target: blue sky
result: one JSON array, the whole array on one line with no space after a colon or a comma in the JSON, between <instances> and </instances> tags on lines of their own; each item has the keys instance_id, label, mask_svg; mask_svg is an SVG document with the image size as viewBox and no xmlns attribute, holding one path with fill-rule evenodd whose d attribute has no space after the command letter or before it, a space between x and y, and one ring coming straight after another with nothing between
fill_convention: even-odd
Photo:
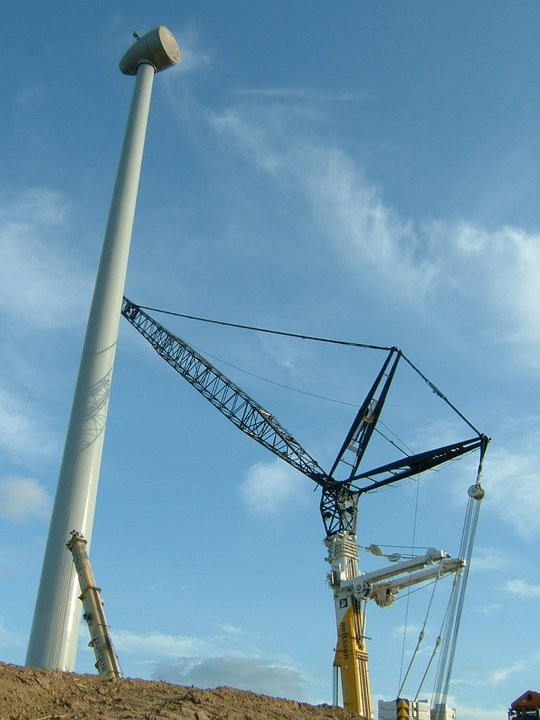
<instances>
[{"instance_id":1,"label":"blue sky","mask_svg":"<svg viewBox=\"0 0 540 720\"><path fill-rule=\"evenodd\" d=\"M2 76L0 215L0 430L0 660L23 663L86 320L133 83L116 69L133 33L167 24L184 52L180 67L156 77L125 294L140 304L246 324L400 347L476 426L493 438L485 465L486 487L451 693L461 720L503 717L511 701L527 689L537 689L540 666L537 626L540 579L535 553L540 535L539 430L540 114L540 6L536 3L470 2L171 2L164 0L156 11L139 2L112 2L103 11L81 3L12 3L3 13L5 59ZM210 686L228 684L312 702L330 702L335 627L318 504L312 485L242 435L153 354L131 327L122 321L92 547L92 562L125 674ZM198 348L280 419L325 468L329 468L383 355L168 319L165 324ZM438 546L456 554L475 459L360 500L359 544ZM429 591L398 600L391 609L369 608L368 626L373 697L393 698L429 604ZM408 445L420 451L471 433L405 369L383 422ZM82 628L77 670L92 671L93 660ZM381 564L361 553L366 570ZM303 391L293 392L252 375Z\"/></svg>"}]
</instances>

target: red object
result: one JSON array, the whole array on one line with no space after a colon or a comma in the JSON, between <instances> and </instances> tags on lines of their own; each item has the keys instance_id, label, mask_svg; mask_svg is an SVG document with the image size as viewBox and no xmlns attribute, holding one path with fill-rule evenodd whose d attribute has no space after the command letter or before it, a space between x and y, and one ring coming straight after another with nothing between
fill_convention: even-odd
<instances>
[{"instance_id":1,"label":"red object","mask_svg":"<svg viewBox=\"0 0 540 720\"><path fill-rule=\"evenodd\" d=\"M528 690L522 695L512 702L511 708L515 710L524 709L540 709L540 692L537 692Z\"/></svg>"}]
</instances>

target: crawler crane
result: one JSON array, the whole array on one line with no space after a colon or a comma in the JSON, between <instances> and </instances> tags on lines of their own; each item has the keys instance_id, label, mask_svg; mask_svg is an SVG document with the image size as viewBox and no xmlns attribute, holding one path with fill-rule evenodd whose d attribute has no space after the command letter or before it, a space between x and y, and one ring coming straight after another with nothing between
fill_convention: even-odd
<instances>
[{"instance_id":1,"label":"crawler crane","mask_svg":"<svg viewBox=\"0 0 540 720\"><path fill-rule=\"evenodd\" d=\"M188 344L168 331L139 306L124 297L121 313L154 348L156 352L238 428L319 485L322 491L320 509L326 535L325 540L331 570L327 577L334 596L337 629L337 641L334 664L336 675L340 674L343 706L365 720L373 719L364 628L365 615L364 604L369 598L382 606L390 605L400 589L446 574L459 572L465 562L440 550L431 549L422 557L373 572L361 574L358 567L358 551L356 535L358 501L361 495L426 471L475 450L485 451L489 439L475 430L476 435L470 439L401 458L393 462L365 471L360 471L360 463L378 422L402 353L398 348L387 348L388 354L357 415L329 472L325 472L318 463L277 419ZM337 705L337 682L335 682L334 700Z\"/></svg>"}]
</instances>

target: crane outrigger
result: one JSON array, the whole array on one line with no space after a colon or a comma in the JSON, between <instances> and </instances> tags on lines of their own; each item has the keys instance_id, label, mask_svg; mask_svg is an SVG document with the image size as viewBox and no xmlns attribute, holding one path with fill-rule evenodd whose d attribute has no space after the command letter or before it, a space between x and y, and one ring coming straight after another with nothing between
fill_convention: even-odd
<instances>
[{"instance_id":1,"label":"crane outrigger","mask_svg":"<svg viewBox=\"0 0 540 720\"><path fill-rule=\"evenodd\" d=\"M368 573L359 573L356 530L358 502L361 495L421 473L475 450L485 453L489 439L468 423L476 434L472 438L402 458L367 471L360 471L361 461L378 422L399 362L404 356L398 348L391 347L383 364L355 418L330 471L326 473L317 462L276 418L186 342L171 333L136 304L124 297L121 313L154 348L156 352L238 428L319 485L322 491L320 509L326 535L324 540L331 569L327 577L334 599L337 628L337 641L335 655L334 703L338 704L338 674L341 680L343 706L365 720L373 719L365 630L365 602L371 598L380 606L390 606L398 590L450 573L459 573L466 563L462 558L452 558L444 551L431 548L421 557Z\"/></svg>"}]
</instances>

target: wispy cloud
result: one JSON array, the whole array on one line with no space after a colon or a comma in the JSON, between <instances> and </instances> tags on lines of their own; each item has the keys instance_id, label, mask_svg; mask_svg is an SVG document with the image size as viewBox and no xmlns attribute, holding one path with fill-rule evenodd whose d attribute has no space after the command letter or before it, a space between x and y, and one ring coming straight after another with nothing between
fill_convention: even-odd
<instances>
[{"instance_id":1,"label":"wispy cloud","mask_svg":"<svg viewBox=\"0 0 540 720\"><path fill-rule=\"evenodd\" d=\"M267 695L298 699L302 697L305 680L301 672L294 668L265 659L224 655L210 658L183 657L173 661L156 663L152 675L154 679L163 680L205 688L224 686L250 691Z\"/></svg>"},{"instance_id":2,"label":"wispy cloud","mask_svg":"<svg viewBox=\"0 0 540 720\"><path fill-rule=\"evenodd\" d=\"M496 717L504 717L507 713L507 707L496 707L492 706L488 707L483 706L479 707L469 705L465 705L456 702L451 705L452 707L456 707L458 717L462 718L466 718L469 720L492 720Z\"/></svg>"},{"instance_id":3,"label":"wispy cloud","mask_svg":"<svg viewBox=\"0 0 540 720\"><path fill-rule=\"evenodd\" d=\"M507 666L497 668L488 673L484 673L481 677L456 677L452 680L455 684L475 686L483 686L487 687L497 685L502 683L511 675L522 670L528 663L524 660L513 662Z\"/></svg>"},{"instance_id":4,"label":"wispy cloud","mask_svg":"<svg viewBox=\"0 0 540 720\"><path fill-rule=\"evenodd\" d=\"M0 647L7 648L11 650L15 647L21 648L25 643L25 639L24 639L6 627L4 623L0 621Z\"/></svg>"},{"instance_id":5,"label":"wispy cloud","mask_svg":"<svg viewBox=\"0 0 540 720\"><path fill-rule=\"evenodd\" d=\"M239 97L258 98L277 100L324 103L339 103L360 102L364 101L368 98L367 93L346 91L342 92L324 92L317 88L313 87L263 87L259 88L242 88L237 90L236 93Z\"/></svg>"},{"instance_id":6,"label":"wispy cloud","mask_svg":"<svg viewBox=\"0 0 540 720\"><path fill-rule=\"evenodd\" d=\"M69 204L66 198L46 188L29 189L14 197L0 196L0 264L2 268L2 282L0 286L0 311L25 327L45 328L70 325L80 313L81 299L86 299L89 288L89 281L74 261L66 258L65 234L68 226ZM61 288L67 281L74 292L62 295Z\"/></svg>"},{"instance_id":7,"label":"wispy cloud","mask_svg":"<svg viewBox=\"0 0 540 720\"><path fill-rule=\"evenodd\" d=\"M242 499L253 513L260 516L276 515L286 507L297 507L305 502L305 484L299 481L298 473L284 464L280 459L272 462L261 462L254 465L248 470L246 478L239 488Z\"/></svg>"},{"instance_id":8,"label":"wispy cloud","mask_svg":"<svg viewBox=\"0 0 540 720\"><path fill-rule=\"evenodd\" d=\"M381 279L400 289L402 293L415 298L424 293L439 270L438 265L428 258L410 224L384 203L380 192L375 185L369 182L365 174L346 153L336 146L311 138L308 144L294 129L290 130L287 113L272 112L270 119L252 108L230 107L221 113L208 116L211 122L224 141L232 143L248 159L260 169L279 178L280 184L301 196L306 202L318 231L323 233L332 250L340 256L342 264L351 270L363 267L362 275L368 283L379 284Z\"/></svg>"},{"instance_id":9,"label":"wispy cloud","mask_svg":"<svg viewBox=\"0 0 540 720\"><path fill-rule=\"evenodd\" d=\"M495 615L499 613L503 607L501 603L492 602L494 603L483 604L481 605L476 605L472 610L480 614L489 615Z\"/></svg>"},{"instance_id":10,"label":"wispy cloud","mask_svg":"<svg viewBox=\"0 0 540 720\"><path fill-rule=\"evenodd\" d=\"M253 637L238 627L227 623L221 623L213 635L203 636L170 635L159 632L140 634L125 630L117 630L112 633L115 647L118 653L127 660L129 656L146 658L147 671L152 678L201 687L229 686L261 693L296 698L301 697L307 680L301 672L287 663L266 657L253 646Z\"/></svg>"},{"instance_id":11,"label":"wispy cloud","mask_svg":"<svg viewBox=\"0 0 540 720\"><path fill-rule=\"evenodd\" d=\"M159 631L140 633L120 629L112 631L116 648L123 653L137 655L142 654L153 661L167 658L188 657L212 657L219 654L240 654L253 651L253 634L246 634L242 628L226 622L217 624L215 632L204 635L173 635Z\"/></svg>"},{"instance_id":12,"label":"wispy cloud","mask_svg":"<svg viewBox=\"0 0 540 720\"><path fill-rule=\"evenodd\" d=\"M525 598L540 598L540 584L534 584L524 579L516 579L514 580L508 580L503 586L505 591L511 594L521 596Z\"/></svg>"},{"instance_id":13,"label":"wispy cloud","mask_svg":"<svg viewBox=\"0 0 540 720\"><path fill-rule=\"evenodd\" d=\"M530 433L518 440L512 450L495 447L490 455L486 471L488 479L486 486L487 491L484 501L487 510L497 514L501 521L512 527L515 533L528 540L535 538L540 532L540 528L536 520L540 511L540 491L536 469L538 465L538 442L537 433ZM511 488L511 502L509 502L508 488Z\"/></svg>"},{"instance_id":14,"label":"wispy cloud","mask_svg":"<svg viewBox=\"0 0 540 720\"><path fill-rule=\"evenodd\" d=\"M540 269L540 237L515 227L507 227L491 230L465 222L455 224L440 222L426 228L432 255L436 253L445 265L445 272L440 274L440 281L437 289L442 301L451 305L474 306L477 316L484 324L483 332L493 344L505 344L519 352L519 359L526 364L538 366L536 358L540 344L540 327L537 308L540 304L540 287L537 280Z\"/></svg>"},{"instance_id":15,"label":"wispy cloud","mask_svg":"<svg viewBox=\"0 0 540 720\"><path fill-rule=\"evenodd\" d=\"M0 378L0 447L9 459L25 464L37 457L51 456L58 449L58 439L50 430L46 416L41 412L29 401L7 389L1 387L7 380Z\"/></svg>"},{"instance_id":16,"label":"wispy cloud","mask_svg":"<svg viewBox=\"0 0 540 720\"><path fill-rule=\"evenodd\" d=\"M228 635L244 635L244 631L240 627L232 625L228 623L225 623L218 625L219 630L224 633Z\"/></svg>"},{"instance_id":17,"label":"wispy cloud","mask_svg":"<svg viewBox=\"0 0 540 720\"><path fill-rule=\"evenodd\" d=\"M499 573L512 562L509 555L504 553L500 549L491 547L475 547L472 561L472 565L474 572L478 571L489 572L491 571Z\"/></svg>"},{"instance_id":18,"label":"wispy cloud","mask_svg":"<svg viewBox=\"0 0 540 720\"><path fill-rule=\"evenodd\" d=\"M209 49L204 47L204 43L201 39L200 31L195 23L191 22L178 31L174 31L175 36L179 42L181 53L181 60L177 68L173 69L173 73L179 72L183 74L195 74L207 69L212 64L212 53Z\"/></svg>"},{"instance_id":19,"label":"wispy cloud","mask_svg":"<svg viewBox=\"0 0 540 720\"><path fill-rule=\"evenodd\" d=\"M404 634L406 634L410 637L416 638L419 634L422 628L420 624L409 623L406 625L396 625L392 630L392 634L394 637L403 638Z\"/></svg>"},{"instance_id":20,"label":"wispy cloud","mask_svg":"<svg viewBox=\"0 0 540 720\"><path fill-rule=\"evenodd\" d=\"M521 671L525 665L525 661L518 661L507 667L497 669L488 675L487 680L488 684L492 685L501 683L508 677L516 672Z\"/></svg>"},{"instance_id":21,"label":"wispy cloud","mask_svg":"<svg viewBox=\"0 0 540 720\"><path fill-rule=\"evenodd\" d=\"M272 337L272 341L268 341L268 336L260 334L259 338L262 346L278 365L286 369L289 374L294 377L301 376L302 372L303 362L309 353L309 348L304 345L298 343L282 337Z\"/></svg>"},{"instance_id":22,"label":"wispy cloud","mask_svg":"<svg viewBox=\"0 0 540 720\"><path fill-rule=\"evenodd\" d=\"M126 630L117 630L113 632L115 646L117 650L125 653L144 654L149 658L178 656L206 655L210 654L215 647L216 641L215 637L210 638L170 635L158 632L139 634Z\"/></svg>"},{"instance_id":23,"label":"wispy cloud","mask_svg":"<svg viewBox=\"0 0 540 720\"><path fill-rule=\"evenodd\" d=\"M28 465L34 458L48 456L57 449L57 439L51 429L50 416L41 405L35 385L45 353L50 351L48 359L60 344L58 333L64 332L78 324L84 315L90 295L90 277L82 267L73 244L69 244L71 205L66 196L46 188L34 188L17 193L0 193L0 265L2 272L0 287L0 340L5 339L3 362L0 372L0 446L10 460Z\"/></svg>"},{"instance_id":24,"label":"wispy cloud","mask_svg":"<svg viewBox=\"0 0 540 720\"><path fill-rule=\"evenodd\" d=\"M49 516L51 507L50 497L39 481L31 478L24 478L12 475L0 479L0 518L10 521L21 522L34 518L45 518Z\"/></svg>"},{"instance_id":25,"label":"wispy cloud","mask_svg":"<svg viewBox=\"0 0 540 720\"><path fill-rule=\"evenodd\" d=\"M278 180L281 188L288 188L305 202L313 223L314 232L319 234L348 274L355 273L361 266L363 282L380 290L386 288L387 301L403 304L428 316L436 308L438 317L465 333L462 320L464 309L474 307L474 315L468 321L469 331L494 347L511 347L523 364L539 368L540 330L537 309L540 304L540 237L516 227L487 228L468 222L410 220L404 217L385 201L382 193L353 158L334 143L313 133L306 141L301 126L285 104L268 114L263 103L257 104L255 90L252 100L207 115L222 142L230 144L255 168Z\"/></svg>"}]
</instances>

